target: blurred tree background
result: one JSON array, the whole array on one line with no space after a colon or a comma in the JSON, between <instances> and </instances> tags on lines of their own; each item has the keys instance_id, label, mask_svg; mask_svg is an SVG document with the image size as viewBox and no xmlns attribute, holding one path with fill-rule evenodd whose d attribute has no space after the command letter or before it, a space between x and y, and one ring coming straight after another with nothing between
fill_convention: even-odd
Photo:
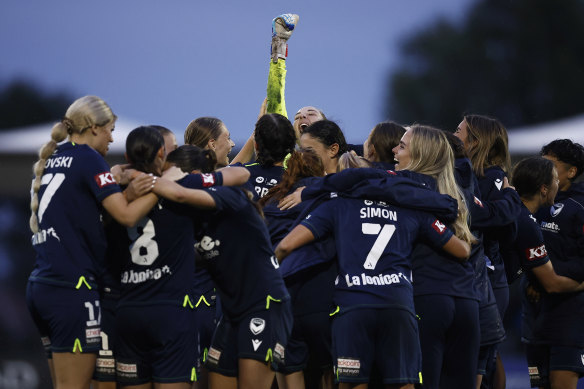
<instances>
[{"instance_id":1,"label":"blurred tree background","mask_svg":"<svg viewBox=\"0 0 584 389\"><path fill-rule=\"evenodd\" d=\"M61 119L69 105L73 99L65 92L48 93L43 91L32 82L24 80L16 80L3 87L0 91L0 130L55 121Z\"/></svg>"},{"instance_id":2,"label":"blurred tree background","mask_svg":"<svg viewBox=\"0 0 584 389\"><path fill-rule=\"evenodd\" d=\"M460 26L441 21L426 28L405 40L401 47L401 64L389 77L389 92L386 115L401 123L423 123L454 130L465 113L476 113L497 117L507 128L559 119L583 112L582 93L584 86L584 0L570 0L555 2L544 0L482 0L471 8L465 21Z\"/></svg>"}]
</instances>

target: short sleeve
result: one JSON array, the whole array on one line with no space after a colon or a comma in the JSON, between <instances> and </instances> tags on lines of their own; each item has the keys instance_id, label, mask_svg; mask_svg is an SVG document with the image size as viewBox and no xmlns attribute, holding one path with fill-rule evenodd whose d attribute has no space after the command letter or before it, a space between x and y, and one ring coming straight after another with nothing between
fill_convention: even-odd
<instances>
[{"instance_id":1,"label":"short sleeve","mask_svg":"<svg viewBox=\"0 0 584 389\"><path fill-rule=\"evenodd\" d=\"M317 239L320 239L332 233L335 225L334 221L335 207L339 200L332 199L323 203L316 208L301 221L301 224L310 230Z\"/></svg>"}]
</instances>

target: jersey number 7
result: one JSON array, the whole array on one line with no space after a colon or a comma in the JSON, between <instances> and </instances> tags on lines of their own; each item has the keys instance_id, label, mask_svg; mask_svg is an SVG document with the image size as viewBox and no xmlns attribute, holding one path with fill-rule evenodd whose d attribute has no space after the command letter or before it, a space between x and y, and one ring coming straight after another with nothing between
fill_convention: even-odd
<instances>
[{"instance_id":1,"label":"jersey number 7","mask_svg":"<svg viewBox=\"0 0 584 389\"><path fill-rule=\"evenodd\" d=\"M362 233L368 235L377 235L377 238L368 254L363 266L366 269L375 270L376 265L396 230L395 225L389 224L382 225L375 223L362 223Z\"/></svg>"}]
</instances>

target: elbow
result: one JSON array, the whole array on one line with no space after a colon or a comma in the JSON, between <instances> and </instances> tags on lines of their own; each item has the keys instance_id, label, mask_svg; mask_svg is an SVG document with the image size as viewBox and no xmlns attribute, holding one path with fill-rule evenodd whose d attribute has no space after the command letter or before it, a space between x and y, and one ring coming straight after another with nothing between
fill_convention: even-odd
<instances>
[{"instance_id":1,"label":"elbow","mask_svg":"<svg viewBox=\"0 0 584 389\"><path fill-rule=\"evenodd\" d=\"M285 258L289 255L290 251L285 245L282 245L282 242L276 247L275 252L276 257L280 263L282 262L284 258Z\"/></svg>"}]
</instances>

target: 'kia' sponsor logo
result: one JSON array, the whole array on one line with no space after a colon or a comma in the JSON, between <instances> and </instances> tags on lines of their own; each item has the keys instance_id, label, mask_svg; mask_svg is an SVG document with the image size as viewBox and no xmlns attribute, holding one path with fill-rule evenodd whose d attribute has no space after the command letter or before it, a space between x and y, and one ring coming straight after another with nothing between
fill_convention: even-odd
<instances>
[{"instance_id":1,"label":"'kia' sponsor logo","mask_svg":"<svg viewBox=\"0 0 584 389\"><path fill-rule=\"evenodd\" d=\"M541 244L543 245L534 248L530 248L526 249L526 256L529 261L532 261L536 259L540 259L545 257L546 255L547 257L547 251L544 244Z\"/></svg>"},{"instance_id":2,"label":"'kia' sponsor logo","mask_svg":"<svg viewBox=\"0 0 584 389\"><path fill-rule=\"evenodd\" d=\"M214 174L202 174L202 183L203 187L210 187L215 185L215 179L213 175Z\"/></svg>"},{"instance_id":3,"label":"'kia' sponsor logo","mask_svg":"<svg viewBox=\"0 0 584 389\"><path fill-rule=\"evenodd\" d=\"M116 184L116 182L111 172L105 172L97 175L94 178L99 188L102 188L106 186Z\"/></svg>"},{"instance_id":4,"label":"'kia' sponsor logo","mask_svg":"<svg viewBox=\"0 0 584 389\"><path fill-rule=\"evenodd\" d=\"M438 220L435 220L433 224L432 223L432 228L440 234L442 234L445 232L446 228L446 226Z\"/></svg>"}]
</instances>

